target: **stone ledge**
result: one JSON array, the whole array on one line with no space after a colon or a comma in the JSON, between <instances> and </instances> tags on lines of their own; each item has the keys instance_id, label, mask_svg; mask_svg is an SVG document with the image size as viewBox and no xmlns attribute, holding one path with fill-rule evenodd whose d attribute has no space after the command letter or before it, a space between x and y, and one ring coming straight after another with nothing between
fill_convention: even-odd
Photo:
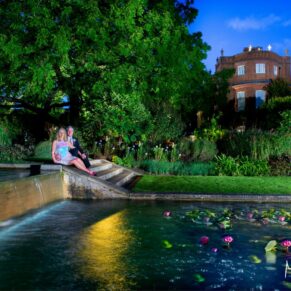
<instances>
[{"instance_id":1,"label":"stone ledge","mask_svg":"<svg viewBox=\"0 0 291 291\"><path fill-rule=\"evenodd\" d=\"M7 163L0 163L0 169L25 169L29 169L31 165L41 165L41 163L32 163L34 164L29 163L25 164L26 163L21 164Z\"/></svg>"},{"instance_id":2,"label":"stone ledge","mask_svg":"<svg viewBox=\"0 0 291 291\"><path fill-rule=\"evenodd\" d=\"M48 171L62 171L62 165L52 164L42 164L40 168L41 170Z\"/></svg>"},{"instance_id":3,"label":"stone ledge","mask_svg":"<svg viewBox=\"0 0 291 291\"><path fill-rule=\"evenodd\" d=\"M130 193L129 198L135 200L164 200L187 201L198 201L221 202L259 202L257 203L266 202L277 202L281 203L283 202L287 203L291 203L291 195L267 195L263 194L259 195L245 194L238 195L238 194L233 195L229 194L190 194L168 193L164 193L160 194L156 193Z\"/></svg>"}]
</instances>

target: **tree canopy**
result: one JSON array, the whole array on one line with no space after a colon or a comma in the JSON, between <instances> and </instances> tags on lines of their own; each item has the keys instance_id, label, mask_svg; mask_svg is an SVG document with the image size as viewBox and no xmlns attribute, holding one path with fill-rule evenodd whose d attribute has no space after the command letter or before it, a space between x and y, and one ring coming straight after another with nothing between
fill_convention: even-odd
<instances>
[{"instance_id":1,"label":"tree canopy","mask_svg":"<svg viewBox=\"0 0 291 291\"><path fill-rule=\"evenodd\" d=\"M187 27L197 16L197 11L193 6L193 1L157 0L112 0L108 1L84 0L19 1L15 0L2 0L0 8L0 104L2 108L14 108L23 109L42 117L43 121L59 122L59 118L65 111L69 111L69 120L71 124L81 125L92 134L110 134L114 136L121 136L129 140L146 133L149 138L164 138L177 136L189 121L193 112L203 97L198 89L204 86L203 80L209 77L202 62L209 47L202 39L201 33L190 33Z\"/></svg>"}]
</instances>

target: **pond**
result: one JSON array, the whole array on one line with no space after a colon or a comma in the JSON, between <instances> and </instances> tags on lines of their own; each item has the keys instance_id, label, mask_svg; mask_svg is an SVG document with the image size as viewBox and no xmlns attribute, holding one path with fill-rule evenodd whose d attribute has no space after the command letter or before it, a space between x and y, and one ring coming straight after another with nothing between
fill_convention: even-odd
<instances>
[{"instance_id":1,"label":"pond","mask_svg":"<svg viewBox=\"0 0 291 291\"><path fill-rule=\"evenodd\" d=\"M31 175L31 173L30 169L0 169L0 182L3 181L12 180L27 177Z\"/></svg>"},{"instance_id":2,"label":"pond","mask_svg":"<svg viewBox=\"0 0 291 291\"><path fill-rule=\"evenodd\" d=\"M286 261L289 257L286 249L279 244L284 240L291 239L290 204L239 204L131 201L113 200L115 201L64 201L52 204L35 213L4 223L0 228L0 290L34 289L73 290L188 290L285 290L291 287L291 274L284 276ZM276 250L265 252L265 246L272 240L277 242Z\"/></svg>"}]
</instances>

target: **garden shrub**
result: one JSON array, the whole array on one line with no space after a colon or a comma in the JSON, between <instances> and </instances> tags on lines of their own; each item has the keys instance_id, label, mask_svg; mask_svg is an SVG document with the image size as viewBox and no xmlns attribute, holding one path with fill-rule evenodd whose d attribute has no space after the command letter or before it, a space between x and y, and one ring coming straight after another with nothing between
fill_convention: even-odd
<instances>
[{"instance_id":1,"label":"garden shrub","mask_svg":"<svg viewBox=\"0 0 291 291\"><path fill-rule=\"evenodd\" d=\"M160 161L167 161L167 153L164 148L159 145L160 146L155 146L153 149L153 155L155 160Z\"/></svg>"},{"instance_id":2,"label":"garden shrub","mask_svg":"<svg viewBox=\"0 0 291 291\"><path fill-rule=\"evenodd\" d=\"M114 155L112 157L112 162L119 165L123 166L124 165L123 160L121 157Z\"/></svg>"},{"instance_id":3,"label":"garden shrub","mask_svg":"<svg viewBox=\"0 0 291 291\"><path fill-rule=\"evenodd\" d=\"M7 118L4 118L0 120L0 146L7 146L12 145L12 143L21 132L21 125L12 118L12 120L8 120Z\"/></svg>"},{"instance_id":4,"label":"garden shrub","mask_svg":"<svg viewBox=\"0 0 291 291\"><path fill-rule=\"evenodd\" d=\"M161 174L184 175L209 175L213 174L214 168L212 163L187 163L179 161L175 162L163 161L151 160L147 160L145 161L141 161L139 165L140 168L150 173L155 174Z\"/></svg>"},{"instance_id":5,"label":"garden shrub","mask_svg":"<svg viewBox=\"0 0 291 291\"><path fill-rule=\"evenodd\" d=\"M210 161L214 158L217 153L217 148L215 142L210 141L206 139L200 139L193 141L189 139L184 139L180 142L179 146L179 150L181 154L181 158L185 161Z\"/></svg>"},{"instance_id":6,"label":"garden shrub","mask_svg":"<svg viewBox=\"0 0 291 291\"><path fill-rule=\"evenodd\" d=\"M216 157L215 162L215 171L217 175L230 176L262 176L269 175L270 169L267 160L253 160L248 157L236 157L236 158L222 154L222 155Z\"/></svg>"},{"instance_id":7,"label":"garden shrub","mask_svg":"<svg viewBox=\"0 0 291 291\"><path fill-rule=\"evenodd\" d=\"M11 145L12 142L5 127L0 124L0 145L2 146L6 146Z\"/></svg>"},{"instance_id":8,"label":"garden shrub","mask_svg":"<svg viewBox=\"0 0 291 291\"><path fill-rule=\"evenodd\" d=\"M218 120L221 116L221 114L212 117L209 123L210 124L206 124L206 127L201 128L194 131L194 135L199 139L209 140L210 141L215 142L220 139L222 138L225 133L225 131L219 127Z\"/></svg>"},{"instance_id":9,"label":"garden shrub","mask_svg":"<svg viewBox=\"0 0 291 291\"><path fill-rule=\"evenodd\" d=\"M260 126L261 128L270 129L275 129L279 127L281 119L280 115L286 110L290 111L291 109L291 96L287 96L289 97L279 97L273 98L264 103L262 107L259 109L258 114L260 121Z\"/></svg>"},{"instance_id":10,"label":"garden shrub","mask_svg":"<svg viewBox=\"0 0 291 291\"><path fill-rule=\"evenodd\" d=\"M35 148L34 154L34 158L41 159L50 160L52 159L51 155L52 149L52 143L50 140L46 140L48 141L39 142Z\"/></svg>"},{"instance_id":11,"label":"garden shrub","mask_svg":"<svg viewBox=\"0 0 291 291\"><path fill-rule=\"evenodd\" d=\"M178 150L176 145L173 145L171 150L170 153L170 159L169 157L170 162L176 162L180 159L181 155Z\"/></svg>"},{"instance_id":12,"label":"garden shrub","mask_svg":"<svg viewBox=\"0 0 291 291\"><path fill-rule=\"evenodd\" d=\"M290 135L291 131L291 110L286 110L280 114L281 118L280 125L278 129L278 132L282 134L285 134Z\"/></svg>"},{"instance_id":13,"label":"garden shrub","mask_svg":"<svg viewBox=\"0 0 291 291\"><path fill-rule=\"evenodd\" d=\"M9 146L0 146L0 161L3 162L13 162L22 161L26 159L26 158L32 154L31 149L21 145L17 144Z\"/></svg>"},{"instance_id":14,"label":"garden shrub","mask_svg":"<svg viewBox=\"0 0 291 291\"><path fill-rule=\"evenodd\" d=\"M135 152L129 148L126 152L126 155L122 158L116 155L113 155L112 158L112 162L118 164L118 165L130 168L133 168L139 163L135 160L134 155L135 157Z\"/></svg>"},{"instance_id":15,"label":"garden shrub","mask_svg":"<svg viewBox=\"0 0 291 291\"><path fill-rule=\"evenodd\" d=\"M286 154L290 154L291 148L291 136L287 134L283 134L276 132L265 131L255 130L249 130L245 132L230 132L224 136L224 138L220 141L218 143L219 152L233 157L240 156L247 156L253 159L263 160L267 160L273 156L277 157Z\"/></svg>"},{"instance_id":16,"label":"garden shrub","mask_svg":"<svg viewBox=\"0 0 291 291\"><path fill-rule=\"evenodd\" d=\"M269 159L271 160L269 162L270 167L270 171L272 176L291 176L291 158L287 156L281 156L283 157Z\"/></svg>"}]
</instances>

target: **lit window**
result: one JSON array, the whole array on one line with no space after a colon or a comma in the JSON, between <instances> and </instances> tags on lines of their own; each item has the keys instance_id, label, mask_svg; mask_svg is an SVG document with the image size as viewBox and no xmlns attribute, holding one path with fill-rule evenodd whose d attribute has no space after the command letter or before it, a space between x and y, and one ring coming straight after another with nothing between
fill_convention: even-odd
<instances>
[{"instance_id":1,"label":"lit window","mask_svg":"<svg viewBox=\"0 0 291 291\"><path fill-rule=\"evenodd\" d=\"M245 75L245 66L243 65L241 65L237 67L237 75L241 76L239 75Z\"/></svg>"},{"instance_id":2,"label":"lit window","mask_svg":"<svg viewBox=\"0 0 291 291\"><path fill-rule=\"evenodd\" d=\"M277 76L278 74L278 66L274 65L274 76Z\"/></svg>"},{"instance_id":3,"label":"lit window","mask_svg":"<svg viewBox=\"0 0 291 291\"><path fill-rule=\"evenodd\" d=\"M256 64L256 73L259 74L264 74L265 72L265 64Z\"/></svg>"},{"instance_id":4,"label":"lit window","mask_svg":"<svg viewBox=\"0 0 291 291\"><path fill-rule=\"evenodd\" d=\"M266 91L262 90L256 90L256 108L258 108L265 102L266 96Z\"/></svg>"},{"instance_id":5,"label":"lit window","mask_svg":"<svg viewBox=\"0 0 291 291\"><path fill-rule=\"evenodd\" d=\"M243 111L245 108L245 93L244 91L241 91L237 92L237 107L238 111Z\"/></svg>"}]
</instances>

